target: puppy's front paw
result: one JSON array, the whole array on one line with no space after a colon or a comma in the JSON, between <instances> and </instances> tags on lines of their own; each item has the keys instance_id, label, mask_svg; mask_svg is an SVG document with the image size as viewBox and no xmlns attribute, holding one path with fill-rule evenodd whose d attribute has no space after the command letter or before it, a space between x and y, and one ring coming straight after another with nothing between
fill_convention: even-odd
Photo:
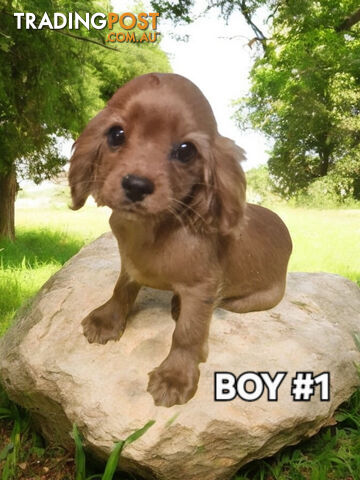
<instances>
[{"instance_id":1,"label":"puppy's front paw","mask_svg":"<svg viewBox=\"0 0 360 480\"><path fill-rule=\"evenodd\" d=\"M200 374L198 364L190 359L183 360L176 365L176 359L172 360L170 355L163 363L149 374L150 377L147 390L153 397L155 405L160 406L170 407L176 404L184 404L193 397L197 389Z\"/></svg>"},{"instance_id":2,"label":"puppy's front paw","mask_svg":"<svg viewBox=\"0 0 360 480\"><path fill-rule=\"evenodd\" d=\"M83 329L83 333L90 343L106 344L110 340L119 340L125 329L126 324L124 320L118 318L116 312L111 309L107 303L91 312L88 316L83 319L82 323Z\"/></svg>"}]
</instances>

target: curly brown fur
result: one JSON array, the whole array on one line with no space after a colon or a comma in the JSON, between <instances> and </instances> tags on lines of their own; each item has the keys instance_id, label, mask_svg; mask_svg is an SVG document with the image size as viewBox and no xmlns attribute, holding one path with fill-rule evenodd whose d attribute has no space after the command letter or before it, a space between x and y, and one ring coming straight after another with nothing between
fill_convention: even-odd
<instances>
[{"instance_id":1,"label":"curly brown fur","mask_svg":"<svg viewBox=\"0 0 360 480\"><path fill-rule=\"evenodd\" d=\"M287 228L276 214L262 207L245 203L246 182L240 163L244 158L243 150L219 134L211 107L199 89L187 79L175 74L148 74L136 78L118 90L105 107L88 125L75 144L69 175L74 210L82 207L91 193L99 205L108 205L113 211L109 223L118 242L122 263L122 270L112 297L106 304L96 309L83 320L84 333L90 342L105 343L109 340L118 340L126 327L126 318L142 285L173 291L172 315L176 322L170 352L160 366L150 373L148 389L157 405L168 406L186 403L196 392L199 376L199 362L206 361L209 326L213 310L217 305L239 313L272 308L284 295L287 265L292 246Z\"/></svg>"}]
</instances>

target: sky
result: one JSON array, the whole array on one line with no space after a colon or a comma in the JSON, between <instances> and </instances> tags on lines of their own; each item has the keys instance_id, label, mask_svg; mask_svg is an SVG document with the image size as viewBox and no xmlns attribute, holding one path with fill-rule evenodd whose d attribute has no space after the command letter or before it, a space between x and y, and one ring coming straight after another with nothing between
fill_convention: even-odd
<instances>
[{"instance_id":1,"label":"sky","mask_svg":"<svg viewBox=\"0 0 360 480\"><path fill-rule=\"evenodd\" d=\"M246 43L255 36L248 26L240 13L233 14L227 26L217 10L209 12L205 17L197 19L193 24L175 27L172 22L160 18L158 30L161 34L161 47L169 56L173 72L185 76L195 83L202 91L209 101L214 111L220 133L232 139L247 152L247 160L243 165L245 170L255 167L266 162L268 157L266 151L269 147L261 133L251 131L241 132L232 117L234 112L231 102L246 94L249 90L249 81L248 76L254 57L254 53ZM134 3L120 0L112 0L113 11L119 13L133 10ZM207 2L202 0L195 0L197 13L203 12ZM175 40L174 35L188 35L190 41L184 42ZM144 12L153 12L148 2L144 2Z\"/></svg>"}]
</instances>

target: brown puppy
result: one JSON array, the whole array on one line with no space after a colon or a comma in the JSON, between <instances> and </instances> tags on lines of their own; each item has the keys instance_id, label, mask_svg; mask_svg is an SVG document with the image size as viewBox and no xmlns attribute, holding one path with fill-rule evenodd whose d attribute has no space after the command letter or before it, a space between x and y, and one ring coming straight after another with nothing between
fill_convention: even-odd
<instances>
[{"instance_id":1,"label":"brown puppy","mask_svg":"<svg viewBox=\"0 0 360 480\"><path fill-rule=\"evenodd\" d=\"M171 311L176 324L169 354L159 367L151 372L148 387L156 405L169 406L186 403L195 394L199 378L199 362L206 361L209 326L213 310L217 306L239 313L272 308L283 298L287 266L292 246L287 228L277 215L267 209L245 202L245 178L239 162L243 159L243 151L230 140L219 135L211 107L199 89L186 78L174 74L147 74L134 79L118 90L105 107L88 125L76 142L69 175L74 210L82 207L90 193L99 205L108 205L113 211L110 220L111 229L118 241L122 262L122 270L111 299L88 315L83 321L84 333L89 342L105 343L110 340L118 340L124 331L128 314L142 285L174 291Z\"/></svg>"}]
</instances>

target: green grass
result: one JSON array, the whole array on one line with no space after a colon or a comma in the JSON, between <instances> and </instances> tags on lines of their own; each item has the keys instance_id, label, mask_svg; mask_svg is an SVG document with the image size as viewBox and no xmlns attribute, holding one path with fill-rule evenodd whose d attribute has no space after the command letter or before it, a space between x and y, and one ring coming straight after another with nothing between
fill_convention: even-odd
<instances>
[{"instance_id":1,"label":"green grass","mask_svg":"<svg viewBox=\"0 0 360 480\"><path fill-rule=\"evenodd\" d=\"M150 420L141 428L132 433L124 440L116 442L106 464L105 469L102 475L98 474L87 476L86 457L81 436L75 423L73 426L73 430L72 434L75 444L75 460L76 472L75 480L113 480L116 472L122 450L128 445L134 442L139 438L146 433L149 428L155 423L155 420Z\"/></svg>"},{"instance_id":2,"label":"green grass","mask_svg":"<svg viewBox=\"0 0 360 480\"><path fill-rule=\"evenodd\" d=\"M289 267L290 271L320 271L341 274L360 285L360 209L356 210L345 209L341 210L324 210L282 207L274 208L283 219L287 225L292 236L294 246Z\"/></svg>"},{"instance_id":3,"label":"green grass","mask_svg":"<svg viewBox=\"0 0 360 480\"><path fill-rule=\"evenodd\" d=\"M108 209L97 209L93 207L86 207L83 211L75 212L68 209L43 209L39 211L25 209L16 211L16 243L0 239L0 335L4 333L10 324L15 312L23 302L34 295L46 281L52 275L85 244L90 242L102 233L109 230L108 221L109 213Z\"/></svg>"},{"instance_id":4,"label":"green grass","mask_svg":"<svg viewBox=\"0 0 360 480\"><path fill-rule=\"evenodd\" d=\"M20 209L16 211L17 235L16 243L0 240L0 336L8 328L17 309L38 291L42 284L82 247L109 229L108 222L109 210L86 207L76 213L66 208ZM360 480L360 394L359 390L337 415L338 424L329 428L297 447L287 448L270 459L250 463L239 471L234 480ZM326 210L295 208L280 205L271 207L285 220L293 239L294 248L290 263L290 271L322 271L340 274L360 284L360 210ZM27 447L22 447L17 437L17 448L33 449L31 441L27 440ZM25 414L14 421L25 422L28 429ZM16 469L9 456L7 468ZM43 449L45 462L50 461L47 450ZM21 451L16 453L21 458L27 456ZM18 411L11 406L10 416ZM52 473L51 479L63 478ZM0 433L0 471L1 467L1 437ZM47 478L34 475L34 479ZM26 477L9 476L14 479ZM27 439L32 435L27 430Z\"/></svg>"}]
</instances>

